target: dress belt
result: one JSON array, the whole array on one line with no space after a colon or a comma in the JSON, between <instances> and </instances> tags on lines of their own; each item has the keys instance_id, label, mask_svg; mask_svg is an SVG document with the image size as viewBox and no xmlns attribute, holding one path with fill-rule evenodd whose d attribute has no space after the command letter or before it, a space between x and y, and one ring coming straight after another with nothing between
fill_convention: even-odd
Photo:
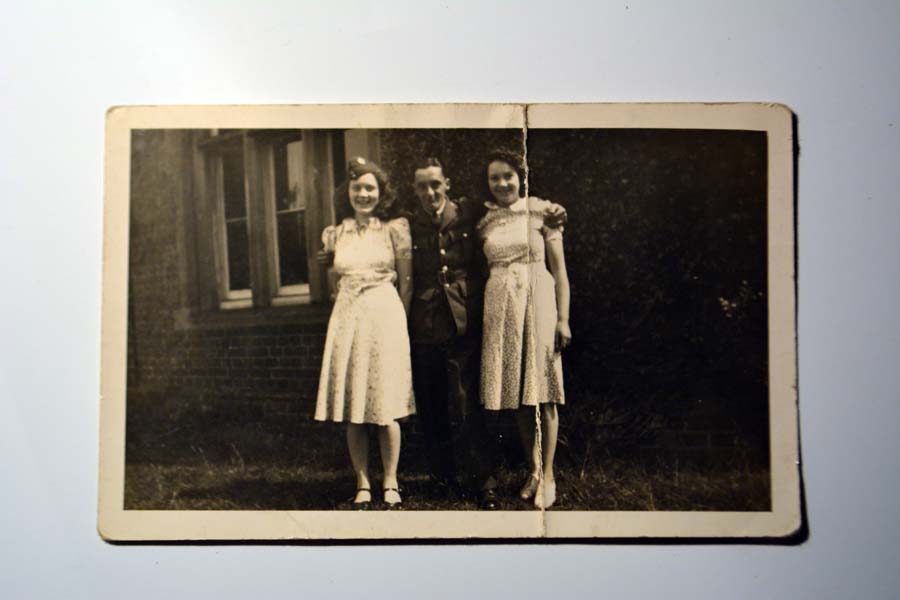
<instances>
[{"instance_id":1,"label":"dress belt","mask_svg":"<svg viewBox=\"0 0 900 600\"><path fill-rule=\"evenodd\" d=\"M345 275L340 278L338 286L338 291L347 293L353 296L357 296L366 291L384 285L393 285L397 275L393 273L381 273L377 275Z\"/></svg>"},{"instance_id":2,"label":"dress belt","mask_svg":"<svg viewBox=\"0 0 900 600\"><path fill-rule=\"evenodd\" d=\"M544 258L539 256L538 258L528 259L519 259L511 261L497 261L489 264L490 269L506 269L512 266L516 265L529 266L544 263Z\"/></svg>"}]
</instances>

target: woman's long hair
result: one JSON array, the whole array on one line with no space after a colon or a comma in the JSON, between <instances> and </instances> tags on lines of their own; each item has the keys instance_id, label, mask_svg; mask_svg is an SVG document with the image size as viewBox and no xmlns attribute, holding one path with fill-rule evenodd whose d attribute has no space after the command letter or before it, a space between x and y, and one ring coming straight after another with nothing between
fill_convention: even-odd
<instances>
[{"instance_id":1,"label":"woman's long hair","mask_svg":"<svg viewBox=\"0 0 900 600\"><path fill-rule=\"evenodd\" d=\"M518 193L519 197L524 197L526 193L526 173L524 160L522 154L507 148L499 148L490 152L485 159L480 173L481 181L481 188L485 199L493 202L495 198L490 188L490 184L488 174L489 166L494 162L502 162L507 164L514 169L519 178L519 186Z\"/></svg>"},{"instance_id":2,"label":"woman's long hair","mask_svg":"<svg viewBox=\"0 0 900 600\"><path fill-rule=\"evenodd\" d=\"M340 224L344 219L354 217L354 210L349 200L349 183L368 173L372 173L375 177L379 192L379 200L373 212L378 219L385 222L400 216L400 208L396 200L396 196L386 173L375 163L363 158L354 158L349 162L347 170L347 179L335 189L333 197L336 222Z\"/></svg>"}]
</instances>

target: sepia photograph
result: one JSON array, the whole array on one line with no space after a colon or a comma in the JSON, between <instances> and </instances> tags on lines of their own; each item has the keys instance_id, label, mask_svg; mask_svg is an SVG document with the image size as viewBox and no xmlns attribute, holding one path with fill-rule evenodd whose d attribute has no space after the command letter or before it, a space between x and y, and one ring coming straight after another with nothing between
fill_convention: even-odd
<instances>
[{"instance_id":1,"label":"sepia photograph","mask_svg":"<svg viewBox=\"0 0 900 600\"><path fill-rule=\"evenodd\" d=\"M895 598L900 587L900 395L900 134L900 5L896 2L436 2L97 2L14 3L4 31L3 216L4 359L0 365L6 554L0 585L11 597L248 598L467 598L762 599Z\"/></svg>"},{"instance_id":2,"label":"sepia photograph","mask_svg":"<svg viewBox=\"0 0 900 600\"><path fill-rule=\"evenodd\" d=\"M584 537L780 537L800 527L796 418L792 121L784 106L745 105L467 105L116 108L108 114L100 530L109 539L499 538Z\"/></svg>"}]
</instances>

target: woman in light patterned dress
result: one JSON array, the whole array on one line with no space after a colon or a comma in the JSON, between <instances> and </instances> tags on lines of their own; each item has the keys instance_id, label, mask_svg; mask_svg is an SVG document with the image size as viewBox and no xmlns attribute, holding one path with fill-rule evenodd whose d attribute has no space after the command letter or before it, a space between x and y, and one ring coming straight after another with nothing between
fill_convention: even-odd
<instances>
[{"instance_id":1,"label":"woman in light patterned dress","mask_svg":"<svg viewBox=\"0 0 900 600\"><path fill-rule=\"evenodd\" d=\"M329 226L323 233L324 252L334 254L334 271L338 277L336 297L327 332L315 414L315 420L347 422L347 441L358 488L353 502L362 505L372 500L368 468L368 427L377 427L384 474L383 483L384 501L391 505L401 502L397 474L401 440L399 420L415 412L411 375L410 350L406 318L412 295L411 238L407 219L394 217L397 213L385 174L377 165L362 158L350 161L345 193L343 185L335 208L339 217L337 226Z\"/></svg>"},{"instance_id":2,"label":"woman in light patterned dress","mask_svg":"<svg viewBox=\"0 0 900 600\"><path fill-rule=\"evenodd\" d=\"M551 203L525 195L525 174L521 158L512 152L498 151L488 156L485 174L488 189L494 200L485 204L488 209L478 226L490 272L485 291L481 384L481 402L487 410L516 409L520 432L531 467L529 477L519 493L523 500L534 499L535 506L548 509L556 500L556 485L553 468L559 421L557 406L564 403L561 351L572 341L569 323L569 285L564 258L561 228L549 229L543 222Z\"/></svg>"}]
</instances>

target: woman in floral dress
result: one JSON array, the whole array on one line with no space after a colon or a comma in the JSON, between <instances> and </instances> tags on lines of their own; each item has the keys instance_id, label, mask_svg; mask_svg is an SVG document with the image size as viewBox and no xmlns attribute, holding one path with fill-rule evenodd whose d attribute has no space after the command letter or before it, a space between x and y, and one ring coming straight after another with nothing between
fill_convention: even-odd
<instances>
[{"instance_id":1,"label":"woman in floral dress","mask_svg":"<svg viewBox=\"0 0 900 600\"><path fill-rule=\"evenodd\" d=\"M397 212L390 193L386 175L376 164L357 157L349 163L346 191L342 185L336 209L340 218L337 225L326 228L322 237L325 252L334 254L334 270L338 277L336 297L327 332L315 414L315 420L347 422L347 441L358 488L353 503L364 504L372 500L368 468L368 427L376 426L384 472L383 486L385 503L396 504L401 501L397 476L401 437L399 420L415 412L411 375L410 352L406 318L412 296L411 239L407 219L394 217Z\"/></svg>"},{"instance_id":2,"label":"woman in floral dress","mask_svg":"<svg viewBox=\"0 0 900 600\"><path fill-rule=\"evenodd\" d=\"M488 210L478 227L491 273L486 285L481 380L481 401L487 410L516 410L520 433L530 461L531 472L519 495L524 499L533 499L538 508L548 508L556 501L556 485L553 468L559 422L557 406L565 403L560 351L570 343L569 310L569 284L564 260L562 230L547 228L544 222L550 203L533 197L526 197L524 189L525 176L521 158L512 152L499 151L488 156L485 177L493 201L486 204Z\"/></svg>"}]
</instances>

